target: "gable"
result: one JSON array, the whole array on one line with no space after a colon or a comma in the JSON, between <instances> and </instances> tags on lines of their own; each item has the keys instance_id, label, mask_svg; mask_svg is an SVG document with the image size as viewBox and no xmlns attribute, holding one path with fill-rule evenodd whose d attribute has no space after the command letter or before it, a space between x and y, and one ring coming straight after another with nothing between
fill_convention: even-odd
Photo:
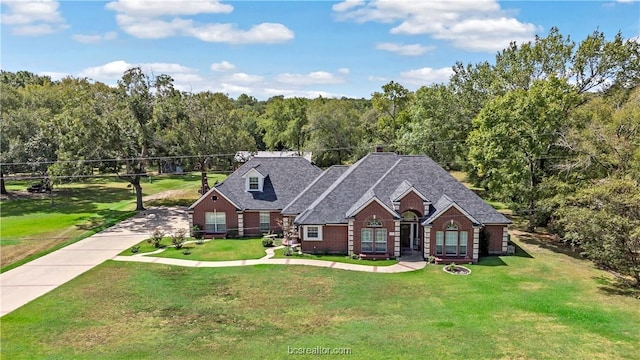
<instances>
[{"instance_id":1,"label":"gable","mask_svg":"<svg viewBox=\"0 0 640 360\"><path fill-rule=\"evenodd\" d=\"M395 218L401 217L395 211L384 204L381 200L374 196L364 203L358 207L350 210L346 215L347 218L354 217L356 216L365 209L369 208L373 204L377 204L383 209L390 214Z\"/></svg>"},{"instance_id":2,"label":"gable","mask_svg":"<svg viewBox=\"0 0 640 360\"><path fill-rule=\"evenodd\" d=\"M216 202L223 201L227 203L234 208L239 210L239 207L232 201L222 193L215 187L214 187L202 196L187 209L189 211L193 211L203 206L207 206L212 205Z\"/></svg>"}]
</instances>

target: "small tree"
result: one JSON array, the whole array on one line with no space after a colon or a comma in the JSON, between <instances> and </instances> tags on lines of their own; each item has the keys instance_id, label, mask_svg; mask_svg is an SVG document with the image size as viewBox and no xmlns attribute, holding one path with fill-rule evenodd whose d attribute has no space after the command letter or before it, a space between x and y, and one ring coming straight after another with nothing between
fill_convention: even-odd
<instances>
[{"instance_id":1,"label":"small tree","mask_svg":"<svg viewBox=\"0 0 640 360\"><path fill-rule=\"evenodd\" d=\"M155 229L149 239L147 239L147 242L151 244L156 248L160 248L161 246L161 242L165 234L164 233L161 229Z\"/></svg>"},{"instance_id":2,"label":"small tree","mask_svg":"<svg viewBox=\"0 0 640 360\"><path fill-rule=\"evenodd\" d=\"M171 241L173 246L177 249L181 249L184 244L186 236L186 230L184 229L180 229L175 232L175 233L171 235Z\"/></svg>"}]
</instances>

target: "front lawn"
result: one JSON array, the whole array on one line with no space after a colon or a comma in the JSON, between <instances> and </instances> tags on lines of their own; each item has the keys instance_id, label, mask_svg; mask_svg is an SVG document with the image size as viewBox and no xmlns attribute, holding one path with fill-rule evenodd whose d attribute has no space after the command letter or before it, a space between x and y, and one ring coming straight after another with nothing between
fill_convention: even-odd
<instances>
[{"instance_id":1,"label":"front lawn","mask_svg":"<svg viewBox=\"0 0 640 360\"><path fill-rule=\"evenodd\" d=\"M516 358L531 359L634 359L640 351L640 307L637 299L616 294L611 274L593 268L590 263L534 245L520 243L527 253L519 252L519 256L486 258L480 265L471 265L471 276L456 276L442 272L442 266L429 265L423 270L407 273L385 274L300 266L267 265L225 268L189 268L158 264L107 262L2 318L2 357L7 359L48 358L83 359L108 359L207 358L225 359L286 358L291 348L349 348L353 359L441 359Z\"/></svg>"},{"instance_id":2,"label":"front lawn","mask_svg":"<svg viewBox=\"0 0 640 360\"><path fill-rule=\"evenodd\" d=\"M324 255L302 254L294 254L290 256L285 255L285 248L275 250L273 259L274 258L307 259L327 261L332 262L336 262L353 264L373 266L387 266L396 264L399 262L396 260L369 260L353 259L348 256L340 255Z\"/></svg>"},{"instance_id":3,"label":"front lawn","mask_svg":"<svg viewBox=\"0 0 640 360\"><path fill-rule=\"evenodd\" d=\"M168 247L161 253L150 255L155 257L172 258L203 261L215 261L238 260L257 259L266 255L262 242L262 238L248 238L246 239L216 239L207 241L202 244L191 243L184 245L182 249L177 249L173 247ZM144 240L136 246L140 246L140 253L150 252L158 250ZM171 244L170 238L164 238L162 244L167 246ZM129 248L119 255L134 255ZM191 252L188 256L183 253L186 248Z\"/></svg>"},{"instance_id":4,"label":"front lawn","mask_svg":"<svg viewBox=\"0 0 640 360\"><path fill-rule=\"evenodd\" d=\"M1 201L0 262L4 271L45 254L51 251L79 240L135 214L135 195L128 186L128 182L103 178L86 180L85 184L67 184L56 186L53 195L53 204L48 194L28 194L16 190L24 190L27 184L23 181L7 184L11 193L8 198ZM158 196L157 199L145 202L145 206L181 203L188 203L197 199L200 175L163 175L154 177L142 184L144 196ZM168 200L158 194L169 189L174 189ZM210 181L224 178L224 175L210 175Z\"/></svg>"}]
</instances>

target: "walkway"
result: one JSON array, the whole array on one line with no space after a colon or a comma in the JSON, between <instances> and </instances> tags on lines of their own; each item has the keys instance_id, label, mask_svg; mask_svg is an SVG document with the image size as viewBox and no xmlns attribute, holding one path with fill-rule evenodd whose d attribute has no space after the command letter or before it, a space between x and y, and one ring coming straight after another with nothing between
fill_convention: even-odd
<instances>
[{"instance_id":1,"label":"walkway","mask_svg":"<svg viewBox=\"0 0 640 360\"><path fill-rule=\"evenodd\" d=\"M320 260L292 258L280 259L273 259L274 251L283 247L266 248L267 253L263 258L250 260L216 261L203 261L167 258L147 256L150 254L161 252L162 250L144 254L137 254L133 256L118 256L112 259L118 261L140 262L162 264L189 267L226 267L249 266L262 264L283 265L302 265L322 267L345 270L366 272L389 273L396 273L414 271L426 267L426 261L400 261L396 264L387 266L376 266L345 263Z\"/></svg>"},{"instance_id":2,"label":"walkway","mask_svg":"<svg viewBox=\"0 0 640 360\"><path fill-rule=\"evenodd\" d=\"M120 253L148 237L155 228L160 227L168 233L181 228L188 228L188 216L185 209L173 208L152 208L101 232L11 270L0 274L0 317L39 297Z\"/></svg>"}]
</instances>

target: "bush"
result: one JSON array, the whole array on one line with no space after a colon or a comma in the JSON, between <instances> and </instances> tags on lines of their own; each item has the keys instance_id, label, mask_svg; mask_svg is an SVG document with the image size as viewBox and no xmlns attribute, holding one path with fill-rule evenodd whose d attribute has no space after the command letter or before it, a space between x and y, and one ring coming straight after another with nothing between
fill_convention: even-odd
<instances>
[{"instance_id":1,"label":"bush","mask_svg":"<svg viewBox=\"0 0 640 360\"><path fill-rule=\"evenodd\" d=\"M262 246L265 247L273 247L274 245L274 240L271 238L266 238L262 239Z\"/></svg>"},{"instance_id":2,"label":"bush","mask_svg":"<svg viewBox=\"0 0 640 360\"><path fill-rule=\"evenodd\" d=\"M428 258L428 263L432 263L432 264L436 262L436 257L432 255L429 255Z\"/></svg>"},{"instance_id":3,"label":"bush","mask_svg":"<svg viewBox=\"0 0 640 360\"><path fill-rule=\"evenodd\" d=\"M171 236L171 241L177 250L178 249L182 248L183 245L185 241L186 235L186 230L184 229L179 229L172 235Z\"/></svg>"},{"instance_id":4,"label":"bush","mask_svg":"<svg viewBox=\"0 0 640 360\"><path fill-rule=\"evenodd\" d=\"M359 255L354 253L354 254L351 255L351 259L357 260L361 258L360 257Z\"/></svg>"},{"instance_id":5,"label":"bush","mask_svg":"<svg viewBox=\"0 0 640 360\"><path fill-rule=\"evenodd\" d=\"M203 237L203 229L201 225L195 224L190 229L191 233L190 236L196 239L202 239Z\"/></svg>"},{"instance_id":6,"label":"bush","mask_svg":"<svg viewBox=\"0 0 640 360\"><path fill-rule=\"evenodd\" d=\"M163 231L159 229L155 229L151 236L147 241L148 243L152 244L156 248L160 248L161 246L161 242L164 236L164 232Z\"/></svg>"},{"instance_id":7,"label":"bush","mask_svg":"<svg viewBox=\"0 0 640 360\"><path fill-rule=\"evenodd\" d=\"M185 248L182 253L185 255L189 255L191 254L190 249L186 248Z\"/></svg>"},{"instance_id":8,"label":"bush","mask_svg":"<svg viewBox=\"0 0 640 360\"><path fill-rule=\"evenodd\" d=\"M455 271L456 267L456 264L453 262L451 263L447 266L447 270L452 272Z\"/></svg>"},{"instance_id":9,"label":"bush","mask_svg":"<svg viewBox=\"0 0 640 360\"><path fill-rule=\"evenodd\" d=\"M139 246L132 246L134 247L130 247L132 248L130 249L133 254L135 254L139 252L140 248Z\"/></svg>"},{"instance_id":10,"label":"bush","mask_svg":"<svg viewBox=\"0 0 640 360\"><path fill-rule=\"evenodd\" d=\"M226 238L237 238L238 236L238 231L234 229L231 229L227 231Z\"/></svg>"},{"instance_id":11,"label":"bush","mask_svg":"<svg viewBox=\"0 0 640 360\"><path fill-rule=\"evenodd\" d=\"M202 245L204 243L204 239L201 237L202 238L197 238L196 240L196 244L198 245Z\"/></svg>"}]
</instances>

